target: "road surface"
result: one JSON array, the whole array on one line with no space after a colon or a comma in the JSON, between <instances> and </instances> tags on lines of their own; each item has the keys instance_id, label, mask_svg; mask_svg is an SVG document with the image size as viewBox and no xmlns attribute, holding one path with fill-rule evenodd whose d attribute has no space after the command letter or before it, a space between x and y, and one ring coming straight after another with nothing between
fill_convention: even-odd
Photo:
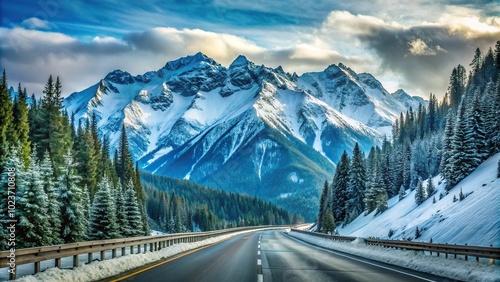
<instances>
[{"instance_id":1,"label":"road surface","mask_svg":"<svg viewBox=\"0 0 500 282\"><path fill-rule=\"evenodd\" d=\"M157 281L188 282L195 281L218 282L250 282L261 281L265 282L298 281L310 281L314 282L329 281L367 281L371 282L382 281L386 282L397 281L451 281L444 278L410 270L356 257L352 257L319 248L282 234L282 231L265 231L239 235L230 239L174 259L169 259L168 262L139 273L133 273L124 279L116 279L112 281L140 281L153 282Z\"/></svg>"}]
</instances>

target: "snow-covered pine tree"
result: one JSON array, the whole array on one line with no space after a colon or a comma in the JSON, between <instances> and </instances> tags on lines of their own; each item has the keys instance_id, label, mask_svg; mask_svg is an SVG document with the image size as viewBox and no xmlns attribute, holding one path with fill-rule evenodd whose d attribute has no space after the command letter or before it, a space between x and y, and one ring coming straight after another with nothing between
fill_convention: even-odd
<instances>
[{"instance_id":1,"label":"snow-covered pine tree","mask_svg":"<svg viewBox=\"0 0 500 282\"><path fill-rule=\"evenodd\" d=\"M488 157L489 153L489 148L487 148L486 134L484 129L485 125L483 118L483 114L481 110L479 99L479 95L477 95L473 98L470 110L467 116L467 129L466 138L470 140L472 146L474 146L473 151L471 155L471 166L475 169L483 161Z\"/></svg>"},{"instance_id":2,"label":"snow-covered pine tree","mask_svg":"<svg viewBox=\"0 0 500 282\"><path fill-rule=\"evenodd\" d=\"M416 188L415 195L415 201L417 205L419 205L423 203L425 199L425 193L424 188L422 183L423 182L419 180L419 181Z\"/></svg>"},{"instance_id":3,"label":"snow-covered pine tree","mask_svg":"<svg viewBox=\"0 0 500 282\"><path fill-rule=\"evenodd\" d=\"M127 214L124 197L124 193L122 187L120 183L118 183L118 187L114 189L114 193L113 194L115 202L116 214L117 223L119 232L122 237L126 237L129 232L128 233L129 224L127 218Z\"/></svg>"},{"instance_id":4,"label":"snow-covered pine tree","mask_svg":"<svg viewBox=\"0 0 500 282\"><path fill-rule=\"evenodd\" d=\"M88 186L84 186L82 189L81 203L82 203L84 217L87 221L88 222L91 205L91 201L88 188L86 187Z\"/></svg>"},{"instance_id":5,"label":"snow-covered pine tree","mask_svg":"<svg viewBox=\"0 0 500 282\"><path fill-rule=\"evenodd\" d=\"M500 158L497 165L497 178L500 178Z\"/></svg>"},{"instance_id":6,"label":"snow-covered pine tree","mask_svg":"<svg viewBox=\"0 0 500 282\"><path fill-rule=\"evenodd\" d=\"M443 137L443 143L442 156L440 166L440 170L444 179L449 180L452 176L452 167L453 161L452 163L453 145L453 140L455 124L455 116L452 110L450 109L446 117L446 122L445 129ZM449 185L446 185L446 191L453 187Z\"/></svg>"},{"instance_id":7,"label":"snow-covered pine tree","mask_svg":"<svg viewBox=\"0 0 500 282\"><path fill-rule=\"evenodd\" d=\"M334 231L335 227L335 221L332 212L328 211L329 212L324 213L321 226L322 226L321 232L326 234L330 234Z\"/></svg>"},{"instance_id":8,"label":"snow-covered pine tree","mask_svg":"<svg viewBox=\"0 0 500 282\"><path fill-rule=\"evenodd\" d=\"M19 183L21 187L18 200L17 210L19 213L19 223L16 232L18 237L23 239L16 241L17 247L26 248L47 245L53 241L52 234L49 223L49 218L47 212L48 199L42 185L40 170L39 166L37 162L35 153L32 153L30 164L22 179L22 183Z\"/></svg>"},{"instance_id":9,"label":"snow-covered pine tree","mask_svg":"<svg viewBox=\"0 0 500 282\"><path fill-rule=\"evenodd\" d=\"M109 183L107 178L104 178L98 185L98 189L93 200L89 215L88 230L88 236L90 240L97 240L117 238L119 237L114 203L110 191Z\"/></svg>"},{"instance_id":10,"label":"snow-covered pine tree","mask_svg":"<svg viewBox=\"0 0 500 282\"><path fill-rule=\"evenodd\" d=\"M59 203L59 193L58 193L54 177L54 173L49 153L46 151L40 163L40 175L42 183L43 188L47 196L48 201L47 206L47 212L48 220L50 227L48 237L50 237L50 244L60 244L64 242L60 239L61 220L60 215L61 215Z\"/></svg>"},{"instance_id":11,"label":"snow-covered pine tree","mask_svg":"<svg viewBox=\"0 0 500 282\"><path fill-rule=\"evenodd\" d=\"M143 224L141 215L141 211L139 207L138 202L133 184L132 185L131 180L125 188L125 194L124 198L127 226L128 227L124 235L127 237L131 237L143 235L144 231L143 228Z\"/></svg>"},{"instance_id":12,"label":"snow-covered pine tree","mask_svg":"<svg viewBox=\"0 0 500 282\"><path fill-rule=\"evenodd\" d=\"M344 151L338 163L332 183L332 189L331 187L332 195L332 206L331 204L334 219L338 222L342 222L345 220L347 212L346 210L346 206L348 198L349 174L350 174L350 161L346 151Z\"/></svg>"},{"instance_id":13,"label":"snow-covered pine tree","mask_svg":"<svg viewBox=\"0 0 500 282\"><path fill-rule=\"evenodd\" d=\"M401 201L406 195L406 190L405 190L403 185L401 185L399 192L399 201Z\"/></svg>"},{"instance_id":14,"label":"snow-covered pine tree","mask_svg":"<svg viewBox=\"0 0 500 282\"><path fill-rule=\"evenodd\" d=\"M363 152L361 150L357 142L353 150L353 154L351 160L348 191L347 211L349 214L349 222L353 220L364 211L364 204L363 200L364 196L364 192L366 189L366 183L367 179Z\"/></svg>"},{"instance_id":15,"label":"snow-covered pine tree","mask_svg":"<svg viewBox=\"0 0 500 282\"><path fill-rule=\"evenodd\" d=\"M365 205L368 212L370 212L376 209L380 212L386 211L387 207L387 202L388 198L387 194L382 177L379 163L376 163L371 178L370 185L367 190L367 193L365 193Z\"/></svg>"},{"instance_id":16,"label":"snow-covered pine tree","mask_svg":"<svg viewBox=\"0 0 500 282\"><path fill-rule=\"evenodd\" d=\"M436 193L436 189L434 185L433 184L432 180L432 176L429 176L427 186L426 185L426 190L427 198L429 198Z\"/></svg>"},{"instance_id":17,"label":"snow-covered pine tree","mask_svg":"<svg viewBox=\"0 0 500 282\"><path fill-rule=\"evenodd\" d=\"M78 185L80 178L75 172L76 165L74 162L70 151L68 150L64 160L64 165L60 167L61 175L56 182L59 192L59 204L61 215L61 226L60 237L65 243L80 242L86 238L86 228L87 220L84 215L84 208L82 204L82 192Z\"/></svg>"},{"instance_id":18,"label":"snow-covered pine tree","mask_svg":"<svg viewBox=\"0 0 500 282\"><path fill-rule=\"evenodd\" d=\"M450 189L467 176L477 167L477 161L475 157L476 151L474 140L468 137L469 128L468 125L468 118L466 108L467 106L464 99L459 107L459 114L458 114L453 136L452 143L453 148L450 157L452 161L449 180L448 178L447 181L448 190Z\"/></svg>"},{"instance_id":19,"label":"snow-covered pine tree","mask_svg":"<svg viewBox=\"0 0 500 282\"><path fill-rule=\"evenodd\" d=\"M3 212L0 212L0 250L7 249L7 242L8 236L6 236L8 226L5 220L14 220L18 218L9 217L8 208L8 201L16 201L16 195L20 195L22 191L22 183L24 183L24 165L21 161L18 147L12 146L5 157L4 169L0 176L0 210ZM9 183L16 183L15 189L9 189ZM13 178L14 175L15 182L12 182ZM14 212L13 215L17 215Z\"/></svg>"}]
</instances>

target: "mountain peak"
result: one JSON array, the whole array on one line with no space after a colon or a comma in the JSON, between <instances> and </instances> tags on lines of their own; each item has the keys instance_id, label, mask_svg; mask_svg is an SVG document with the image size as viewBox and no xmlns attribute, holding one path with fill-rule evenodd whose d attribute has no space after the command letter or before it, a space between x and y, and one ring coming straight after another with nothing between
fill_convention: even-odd
<instances>
[{"instance_id":1,"label":"mountain peak","mask_svg":"<svg viewBox=\"0 0 500 282\"><path fill-rule=\"evenodd\" d=\"M176 60L167 62L165 66L165 69L170 70L176 70L186 66L200 64L198 63L204 62L215 65L219 64L201 52L196 53L196 54L183 57L180 58Z\"/></svg>"},{"instance_id":2,"label":"mountain peak","mask_svg":"<svg viewBox=\"0 0 500 282\"><path fill-rule=\"evenodd\" d=\"M111 72L106 75L105 80L120 84L130 84L134 83L134 81L133 76L129 73L125 71L119 70L121 69L117 69Z\"/></svg>"},{"instance_id":3,"label":"mountain peak","mask_svg":"<svg viewBox=\"0 0 500 282\"><path fill-rule=\"evenodd\" d=\"M244 66L248 64L249 62L247 58L243 55L239 55L231 64L229 67L230 68L232 68L240 66Z\"/></svg>"}]
</instances>

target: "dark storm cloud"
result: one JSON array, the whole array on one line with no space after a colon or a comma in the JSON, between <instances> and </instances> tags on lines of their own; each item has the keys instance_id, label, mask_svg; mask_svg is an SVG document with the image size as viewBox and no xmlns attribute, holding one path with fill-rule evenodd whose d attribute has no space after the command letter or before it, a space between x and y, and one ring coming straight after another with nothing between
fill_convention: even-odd
<instances>
[{"instance_id":1,"label":"dark storm cloud","mask_svg":"<svg viewBox=\"0 0 500 282\"><path fill-rule=\"evenodd\" d=\"M366 43L382 60L382 69L388 70L402 74L405 79L405 83L409 89L419 89L423 91L438 93L441 96L446 89L447 74L451 73L451 69L459 63L467 64L472 57L475 49L479 47L484 51L489 47L494 45L495 41L500 39L500 33L483 35L471 40L459 34L450 34L448 29L441 27L426 27L422 26L405 29L383 28L378 29L374 29L372 33L359 36L360 40ZM421 52L413 51L412 47L414 42L419 42L428 49Z\"/></svg>"}]
</instances>

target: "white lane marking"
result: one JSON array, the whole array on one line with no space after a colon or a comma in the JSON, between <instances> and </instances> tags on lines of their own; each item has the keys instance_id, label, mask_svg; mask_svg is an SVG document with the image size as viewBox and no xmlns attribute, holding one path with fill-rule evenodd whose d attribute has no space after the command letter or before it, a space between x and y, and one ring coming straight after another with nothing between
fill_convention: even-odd
<instances>
[{"instance_id":1,"label":"white lane marking","mask_svg":"<svg viewBox=\"0 0 500 282\"><path fill-rule=\"evenodd\" d=\"M260 244L260 240L259 239L258 244Z\"/></svg>"},{"instance_id":2,"label":"white lane marking","mask_svg":"<svg viewBox=\"0 0 500 282\"><path fill-rule=\"evenodd\" d=\"M262 265L261 259L258 259L257 262L258 267L259 266Z\"/></svg>"},{"instance_id":3,"label":"white lane marking","mask_svg":"<svg viewBox=\"0 0 500 282\"><path fill-rule=\"evenodd\" d=\"M257 282L263 282L263 275L262 274L258 274L257 277Z\"/></svg>"},{"instance_id":4,"label":"white lane marking","mask_svg":"<svg viewBox=\"0 0 500 282\"><path fill-rule=\"evenodd\" d=\"M408 273L394 269L369 262L359 259L346 255L337 252L332 250L316 246L310 243L299 240L296 238L292 236L288 235L289 236L284 236L296 241L300 243L305 244L318 249L325 251L357 261L368 264L378 267L410 276L421 279L422 280L432 282L436 282L435 280L431 280L420 276Z\"/></svg>"},{"instance_id":5,"label":"white lane marking","mask_svg":"<svg viewBox=\"0 0 500 282\"><path fill-rule=\"evenodd\" d=\"M260 255L260 251L258 251L257 254Z\"/></svg>"},{"instance_id":6,"label":"white lane marking","mask_svg":"<svg viewBox=\"0 0 500 282\"><path fill-rule=\"evenodd\" d=\"M260 243L258 246L259 250L260 248Z\"/></svg>"}]
</instances>

